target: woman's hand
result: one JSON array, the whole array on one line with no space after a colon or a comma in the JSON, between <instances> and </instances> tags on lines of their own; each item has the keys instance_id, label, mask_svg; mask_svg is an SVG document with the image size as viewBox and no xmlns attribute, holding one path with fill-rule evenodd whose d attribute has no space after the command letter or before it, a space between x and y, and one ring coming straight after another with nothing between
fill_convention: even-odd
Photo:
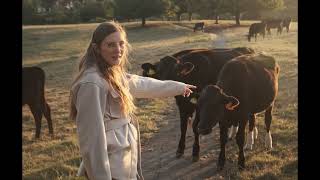
<instances>
[{"instance_id":1,"label":"woman's hand","mask_svg":"<svg viewBox=\"0 0 320 180\"><path fill-rule=\"evenodd\" d=\"M194 92L190 89L194 89L197 87L192 85L186 84L184 91L182 95L184 97L189 97L191 93L192 93Z\"/></svg>"}]
</instances>

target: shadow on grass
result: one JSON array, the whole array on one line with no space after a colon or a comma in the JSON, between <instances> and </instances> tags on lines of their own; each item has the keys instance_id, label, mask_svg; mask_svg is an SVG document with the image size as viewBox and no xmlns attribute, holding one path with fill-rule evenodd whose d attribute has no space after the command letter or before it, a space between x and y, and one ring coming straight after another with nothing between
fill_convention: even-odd
<instances>
[{"instance_id":1,"label":"shadow on grass","mask_svg":"<svg viewBox=\"0 0 320 180\"><path fill-rule=\"evenodd\" d=\"M64 179L86 179L82 177L77 177L75 176L81 161L81 158L79 157L76 158L72 158L63 162L38 170L24 176L23 179L27 180L42 179L57 179L57 177Z\"/></svg>"}]
</instances>

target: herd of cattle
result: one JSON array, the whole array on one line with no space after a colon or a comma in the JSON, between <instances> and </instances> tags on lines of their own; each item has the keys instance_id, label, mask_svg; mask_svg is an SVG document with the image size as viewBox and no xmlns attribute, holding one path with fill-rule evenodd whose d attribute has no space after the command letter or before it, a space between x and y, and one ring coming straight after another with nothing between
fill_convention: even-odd
<instances>
[{"instance_id":1,"label":"herd of cattle","mask_svg":"<svg viewBox=\"0 0 320 180\"><path fill-rule=\"evenodd\" d=\"M272 110L278 89L278 83L279 67L274 58L263 53L259 53L250 48L244 47L237 48L215 49L190 49L181 51L169 56L163 57L160 61L153 64L149 63L142 63L143 75L162 80L174 80L195 85L198 87L190 97L175 96L180 115L180 121L181 135L176 155L177 159L184 154L185 144L185 139L188 121L195 111L195 118L193 122L194 142L192 155L194 161L198 161L200 148L199 143L199 134L207 134L211 132L213 127L218 123L220 128L220 137L221 149L218 163L218 167L222 170L225 160L225 145L228 139L228 128L237 127L235 133L232 129L229 134L229 138L232 138L236 132L236 139L239 149L238 164L240 169L245 168L244 150L245 128L248 121L249 123L249 130L246 147L251 149L258 130L255 127L255 114L260 112L265 111L266 136L265 141L267 148L272 148L272 142L270 128L272 117Z\"/></svg>"},{"instance_id":2,"label":"herd of cattle","mask_svg":"<svg viewBox=\"0 0 320 180\"><path fill-rule=\"evenodd\" d=\"M271 29L277 29L277 34L281 34L283 30L285 27L288 34L291 22L291 18L289 17L282 19L270 19L262 20L262 21L258 23L254 23L250 25L249 29L248 40L250 43L251 37L254 37L256 42L257 38L258 33L259 34L263 36L263 40L264 39L266 32L270 35L271 35Z\"/></svg>"},{"instance_id":3,"label":"herd of cattle","mask_svg":"<svg viewBox=\"0 0 320 180\"><path fill-rule=\"evenodd\" d=\"M247 36L249 42L250 42L252 37L254 37L256 42L257 38L258 33L259 34L263 36L263 40L264 39L266 32L270 35L271 35L271 29L277 29L277 34L281 34L283 30L285 27L288 34L291 22L291 17L287 17L283 19L265 19L258 23L254 23L250 25L249 30L249 32ZM203 22L198 22L197 24L196 22L193 29L194 33L197 29L198 30L204 31L205 25L205 23Z\"/></svg>"},{"instance_id":4,"label":"herd of cattle","mask_svg":"<svg viewBox=\"0 0 320 180\"><path fill-rule=\"evenodd\" d=\"M176 153L176 157L179 158L184 154L186 134L188 122L194 117L193 124L194 141L192 153L194 163L199 160L200 147L199 144L199 134L205 135L210 133L213 127L219 124L220 132L220 152L218 162L218 168L223 169L225 162L225 146L227 142L235 137L239 149L238 160L239 169L245 168L245 164L244 149L251 149L257 136L258 131L255 125L255 113L265 112L265 123L266 129L265 144L267 148L272 148L272 140L270 131L270 127L272 119L272 111L278 88L279 67L276 61L273 57L246 47L236 47L238 48L191 49L183 50L171 55L166 56L155 63L145 63L141 65L143 76L150 77L162 80L174 80L194 85L198 87L189 97L175 96L176 103L178 107L180 115L180 128L181 134L180 139ZM45 99L45 93L44 89L45 81L45 73L40 67L23 67L23 100L22 105L28 104L34 117L36 126L36 138L40 138L41 120L43 114L48 122L49 133L53 135L52 121L51 119L50 108ZM245 128L248 121L249 127L249 131L245 144ZM276 26L264 26L264 28L268 27L269 29Z\"/></svg>"}]
</instances>

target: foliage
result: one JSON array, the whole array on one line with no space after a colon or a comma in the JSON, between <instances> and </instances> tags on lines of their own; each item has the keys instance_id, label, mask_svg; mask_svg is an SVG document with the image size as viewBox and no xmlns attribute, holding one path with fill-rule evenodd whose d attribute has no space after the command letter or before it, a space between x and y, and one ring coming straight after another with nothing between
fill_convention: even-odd
<instances>
[{"instance_id":1,"label":"foliage","mask_svg":"<svg viewBox=\"0 0 320 180\"><path fill-rule=\"evenodd\" d=\"M106 14L106 12L104 8L103 9L103 4L100 2L87 2L80 10L80 17L82 21L86 22L97 17L105 18Z\"/></svg>"}]
</instances>

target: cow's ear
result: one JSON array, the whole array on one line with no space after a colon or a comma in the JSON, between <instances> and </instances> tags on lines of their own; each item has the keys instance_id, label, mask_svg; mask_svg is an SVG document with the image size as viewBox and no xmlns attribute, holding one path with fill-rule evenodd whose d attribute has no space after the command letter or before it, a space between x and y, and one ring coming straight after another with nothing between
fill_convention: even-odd
<instances>
[{"instance_id":1,"label":"cow's ear","mask_svg":"<svg viewBox=\"0 0 320 180\"><path fill-rule=\"evenodd\" d=\"M240 103L238 99L232 96L225 96L224 99L224 104L226 109L231 111L233 110L238 106L239 106Z\"/></svg>"},{"instance_id":2,"label":"cow's ear","mask_svg":"<svg viewBox=\"0 0 320 180\"><path fill-rule=\"evenodd\" d=\"M180 74L184 76L188 74L193 71L194 67L194 65L192 63L188 62L186 63L184 63L181 68L179 72L179 74Z\"/></svg>"},{"instance_id":3,"label":"cow's ear","mask_svg":"<svg viewBox=\"0 0 320 180\"><path fill-rule=\"evenodd\" d=\"M141 68L145 70L148 70L152 68L154 66L150 63L145 63L141 65Z\"/></svg>"}]
</instances>

